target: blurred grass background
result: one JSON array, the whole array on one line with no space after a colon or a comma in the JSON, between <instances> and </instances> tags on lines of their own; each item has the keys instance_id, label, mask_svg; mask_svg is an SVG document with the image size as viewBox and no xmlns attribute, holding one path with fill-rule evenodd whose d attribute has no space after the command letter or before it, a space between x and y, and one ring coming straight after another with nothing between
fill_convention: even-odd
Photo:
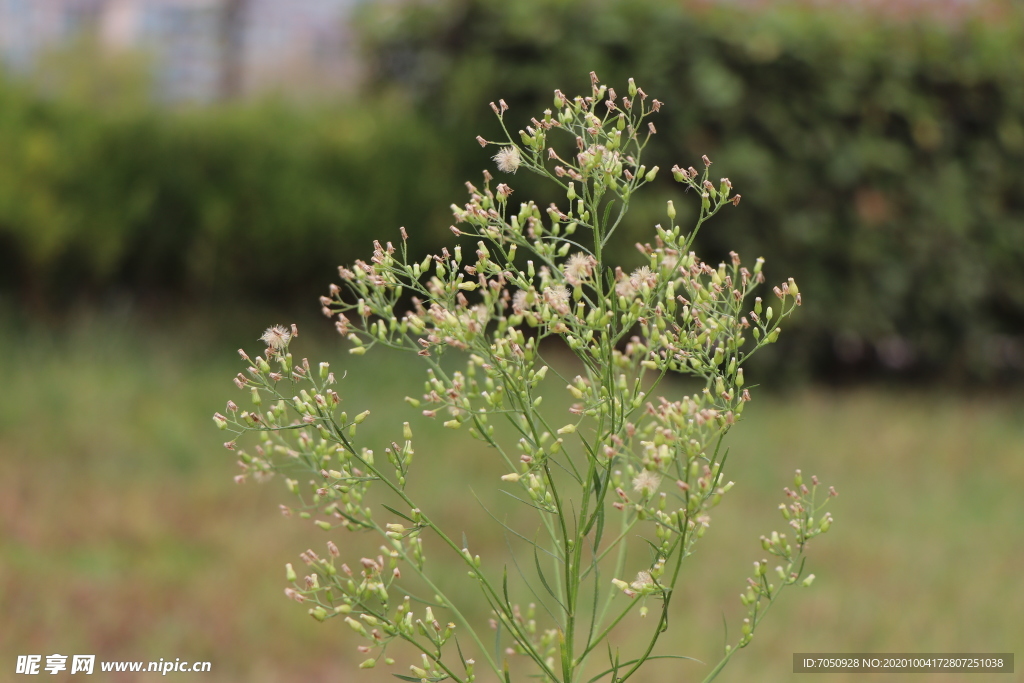
<instances>
[{"instance_id":1,"label":"blurred grass background","mask_svg":"<svg viewBox=\"0 0 1024 683\"><path fill-rule=\"evenodd\" d=\"M1024 483L1024 17L1011 2L839 4L567 0L557 2L365 2L353 25L365 80L345 97L240 99L199 106L159 104L139 55L112 57L87 39L62 45L31 71L0 73L0 343L5 381L0 397L0 667L12 666L18 653L94 653L106 660L188 659L213 661L212 681L352 680L359 657L346 629L316 623L283 596L283 565L330 536L277 514L282 483L233 485L234 465L209 417L233 396L238 347L253 349L264 326L299 320L301 353L349 371L341 389L350 409L374 410L364 429L383 440L408 418L420 439L416 464L424 489L438 490L437 513L466 532L494 567L507 550L468 491L491 492L501 469L485 452L416 416L400 399L418 390L421 369L413 359L373 354L354 364L324 319L310 318L337 265L367 256L372 238L392 239L405 224L419 252L447 243L448 209L487 162L473 135L495 136L487 101L505 97L517 122L545 108L553 88L577 92L591 69L620 90L629 76L663 102L655 160L665 168L709 154L744 196L741 206L702 234L702 255L766 255L769 280L795 274L807 301L794 325L748 375L763 386L733 434L730 478L738 481L692 561L669 636L658 650L717 662L723 614L735 629L749 563L762 557L758 536L782 525L775 507L797 466L839 489L834 529L811 549L814 589L789 593L720 680L789 681L792 652L1010 652L1024 640L1020 493ZM623 258L672 197L682 213L690 204L665 182L636 207L635 231L623 235ZM702 679L701 664L652 663L644 681ZM550 201L527 177L515 177L516 192ZM855 681L855 676L803 674L799 680Z\"/></svg>"},{"instance_id":2,"label":"blurred grass background","mask_svg":"<svg viewBox=\"0 0 1024 683\"><path fill-rule=\"evenodd\" d=\"M5 330L1 343L8 361L0 404L0 657L9 662L20 652L96 652L106 659L184 657L214 662L212 681L350 680L360 657L339 622L317 623L282 595L283 565L307 547L321 549L329 537L350 548L350 541L277 514L276 504L290 501L281 481L235 486L232 455L219 447L209 413L238 392L229 380L238 369L234 348L251 342L261 328L256 316L236 316L230 326L206 317L146 321L107 315L82 317L60 335L32 325ZM783 393L760 393L731 437L731 476L738 484L719 510L687 571L670 635L659 649L713 662L721 644L723 614L734 628L741 615L738 599L752 560L762 557L757 537L783 525L775 508L796 466L840 489L832 510L838 523L812 550L809 569L819 576L812 590L793 591L781 600L751 646L732 661L724 680L791 681L791 654L798 651L941 652L1013 651L1024 638L1020 487L1024 477L1024 406L1012 396L937 394L908 389L830 391L806 386ZM412 358L390 357L354 364L310 321L295 347L313 359L328 358L349 373L339 388L350 410L372 409L369 441L391 439L396 424L410 418L419 437L417 486L437 491L430 504L458 531L465 531L490 567L500 566L506 546L466 489L471 486L490 503L501 468L489 453L418 416L400 400L420 370ZM689 680L702 678L699 664L655 663L642 680ZM806 674L800 680L859 680L856 676Z\"/></svg>"}]
</instances>

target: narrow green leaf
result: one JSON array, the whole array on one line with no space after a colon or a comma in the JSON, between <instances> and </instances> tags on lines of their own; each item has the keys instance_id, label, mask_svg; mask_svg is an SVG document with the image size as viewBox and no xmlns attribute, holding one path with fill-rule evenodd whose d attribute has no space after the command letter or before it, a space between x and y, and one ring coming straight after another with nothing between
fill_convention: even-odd
<instances>
[{"instance_id":1,"label":"narrow green leaf","mask_svg":"<svg viewBox=\"0 0 1024 683\"><path fill-rule=\"evenodd\" d=\"M402 513L391 507L385 504L382 504L382 508L383 507L390 512L411 523L416 524L415 520Z\"/></svg>"},{"instance_id":2,"label":"narrow green leaf","mask_svg":"<svg viewBox=\"0 0 1024 683\"><path fill-rule=\"evenodd\" d=\"M553 591L548 582L539 561L539 556L535 550L534 554L536 570L542 584L549 594L562 609L564 611L568 614L568 610L559 600L555 592Z\"/></svg>"}]
</instances>

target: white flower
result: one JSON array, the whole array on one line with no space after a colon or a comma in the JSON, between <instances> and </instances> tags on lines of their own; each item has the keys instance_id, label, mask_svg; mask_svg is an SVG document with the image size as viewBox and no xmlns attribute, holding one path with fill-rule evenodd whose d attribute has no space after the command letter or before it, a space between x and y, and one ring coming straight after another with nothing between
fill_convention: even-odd
<instances>
[{"instance_id":1,"label":"white flower","mask_svg":"<svg viewBox=\"0 0 1024 683\"><path fill-rule=\"evenodd\" d=\"M528 291L520 289L513 296L512 301L513 313L520 314L529 309L528 296Z\"/></svg>"},{"instance_id":2,"label":"white flower","mask_svg":"<svg viewBox=\"0 0 1024 683\"><path fill-rule=\"evenodd\" d=\"M287 346L291 338L291 332L281 325L274 325L266 330L260 338L269 347L275 350L281 350Z\"/></svg>"},{"instance_id":3,"label":"white flower","mask_svg":"<svg viewBox=\"0 0 1024 683\"><path fill-rule=\"evenodd\" d=\"M654 287L657 281L657 277L647 265L634 270L630 277L630 283L632 287L639 290L643 284Z\"/></svg>"},{"instance_id":4,"label":"white flower","mask_svg":"<svg viewBox=\"0 0 1024 683\"><path fill-rule=\"evenodd\" d=\"M563 270L567 281L574 286L578 286L584 281L590 278L595 261L594 257L580 252L571 255L566 261L563 266Z\"/></svg>"},{"instance_id":5,"label":"white flower","mask_svg":"<svg viewBox=\"0 0 1024 683\"><path fill-rule=\"evenodd\" d=\"M648 586L653 585L654 581L648 571L639 571L635 580L630 585L635 591L641 591Z\"/></svg>"},{"instance_id":6,"label":"white flower","mask_svg":"<svg viewBox=\"0 0 1024 683\"><path fill-rule=\"evenodd\" d=\"M569 311L569 307L570 293L569 289L563 286L553 286L544 290L543 296L546 302L560 315L566 315Z\"/></svg>"},{"instance_id":7,"label":"white flower","mask_svg":"<svg viewBox=\"0 0 1024 683\"><path fill-rule=\"evenodd\" d=\"M501 148L497 154L493 158L499 170L508 173L515 173L520 165L521 161L520 153L517 147L511 146Z\"/></svg>"},{"instance_id":8,"label":"white flower","mask_svg":"<svg viewBox=\"0 0 1024 683\"><path fill-rule=\"evenodd\" d=\"M635 287L631 283L629 278L624 277L616 283L615 288L616 294L627 299L634 298L637 292Z\"/></svg>"},{"instance_id":9,"label":"white flower","mask_svg":"<svg viewBox=\"0 0 1024 683\"><path fill-rule=\"evenodd\" d=\"M634 491L639 492L643 495L648 496L652 495L656 492L660 485L662 477L656 473L645 469L637 475L638 476L632 480Z\"/></svg>"}]
</instances>

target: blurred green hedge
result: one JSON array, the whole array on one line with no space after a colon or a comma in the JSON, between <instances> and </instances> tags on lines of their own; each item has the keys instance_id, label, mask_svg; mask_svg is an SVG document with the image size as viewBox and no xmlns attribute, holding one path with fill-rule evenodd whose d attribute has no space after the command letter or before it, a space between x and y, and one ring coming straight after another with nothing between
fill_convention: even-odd
<instances>
[{"instance_id":1,"label":"blurred green hedge","mask_svg":"<svg viewBox=\"0 0 1024 683\"><path fill-rule=\"evenodd\" d=\"M993 14L945 21L872 16L854 8L750 10L727 1L704 7L660 0L529 0L512 3L462 0L411 3L404 12L370 11L364 18L373 82L391 82L418 96L418 107L450 136L470 131L495 134L492 113L482 103L502 97L512 105L511 121L550 105L550 91L557 87L569 94L587 89L586 73L594 68L604 82L623 91L628 76L667 104L657 119L659 134L652 149L662 167L695 164L705 152L744 196L740 207L715 220L699 242L704 255L722 256L734 246L746 257L766 256L770 277L796 276L807 302L784 346L785 365L836 376L884 369L925 376L988 378L1024 368L1024 14L1010 6L988 5ZM661 221L661 196L649 219Z\"/></svg>"},{"instance_id":2,"label":"blurred green hedge","mask_svg":"<svg viewBox=\"0 0 1024 683\"><path fill-rule=\"evenodd\" d=\"M0 247L4 286L65 295L78 282L198 293L319 293L338 263L366 254L368 241L406 224L424 249L449 238L446 206L462 198L459 182L476 178L488 161L472 137L499 135L487 102L503 98L512 105L509 121L523 121L549 105L552 90L584 91L590 69L622 91L628 76L667 104L659 115L653 163L691 165L706 153L743 195L743 202L711 224L699 243L702 256L716 259L735 247L747 261L763 254L770 280L796 276L806 301L798 321L766 361L776 366L830 379L891 370L910 376L974 381L1022 376L1024 356L1024 14L1012 8L952 21L882 18L854 10L744 9L733 3L697 4L656 0L520 0L509 4L482 0L366 4L358 24L368 83L359 100L342 107L292 108L261 104L169 114L143 108L119 115L30 96L12 85L0 85ZM663 182L635 209L635 232L621 235L625 248L662 219L665 198L682 209L693 204L664 173ZM509 182L524 197L545 192L521 174Z\"/></svg>"},{"instance_id":3,"label":"blurred green hedge","mask_svg":"<svg viewBox=\"0 0 1024 683\"><path fill-rule=\"evenodd\" d=\"M312 308L341 263L365 252L371 240L386 231L397 237L397 226L423 212L449 213L436 179L452 176L435 137L406 109L379 100L369 107L296 107L273 103L169 112L147 107L114 110L31 96L28 90L9 83L0 87L0 283L32 302L74 302L76 294L101 295L112 290L171 295L287 299L304 295ZM409 165L409 154L431 158L437 175L421 177Z\"/></svg>"}]
</instances>

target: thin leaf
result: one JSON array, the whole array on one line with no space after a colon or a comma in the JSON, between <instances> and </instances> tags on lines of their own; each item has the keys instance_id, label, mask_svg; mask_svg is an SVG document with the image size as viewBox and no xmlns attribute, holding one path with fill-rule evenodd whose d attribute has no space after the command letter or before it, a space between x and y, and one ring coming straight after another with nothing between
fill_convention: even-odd
<instances>
[{"instance_id":1,"label":"thin leaf","mask_svg":"<svg viewBox=\"0 0 1024 683\"><path fill-rule=\"evenodd\" d=\"M554 622L558 620L546 603L536 591L526 577L524 573L518 564L516 554L513 550L506 533L505 539L514 565L522 580L536 600L548 614Z\"/></svg>"},{"instance_id":2,"label":"thin leaf","mask_svg":"<svg viewBox=\"0 0 1024 683\"><path fill-rule=\"evenodd\" d=\"M620 663L615 662L616 666L608 669L600 673L586 683L594 683L607 674L615 672L620 668L634 664L641 660L636 659ZM672 655L659 655L647 657L645 661L660 659L680 659L693 661L704 664L702 661L692 657ZM610 645L609 647L609 656L611 661Z\"/></svg>"},{"instance_id":3,"label":"thin leaf","mask_svg":"<svg viewBox=\"0 0 1024 683\"><path fill-rule=\"evenodd\" d=\"M416 524L418 523L411 518L404 514L389 506L385 504L382 504L382 508L383 507L390 512L411 523Z\"/></svg>"},{"instance_id":4,"label":"thin leaf","mask_svg":"<svg viewBox=\"0 0 1024 683\"><path fill-rule=\"evenodd\" d=\"M549 594L562 609L568 615L568 609L559 600L557 596L548 583L545 575L539 561L539 556L535 549L534 556L536 569L542 584Z\"/></svg>"},{"instance_id":5,"label":"thin leaf","mask_svg":"<svg viewBox=\"0 0 1024 683\"><path fill-rule=\"evenodd\" d=\"M530 544L541 551L547 554L553 558L561 562L564 560L542 547L538 546L535 542L519 533L505 524L489 511L472 489L471 491L487 514L507 531Z\"/></svg>"},{"instance_id":6,"label":"thin leaf","mask_svg":"<svg viewBox=\"0 0 1024 683\"><path fill-rule=\"evenodd\" d=\"M530 502L520 498L514 495L503 489L499 489L500 493L507 495L524 504L528 506L537 510L537 511L551 514L555 514L555 513L540 507Z\"/></svg>"}]
</instances>

